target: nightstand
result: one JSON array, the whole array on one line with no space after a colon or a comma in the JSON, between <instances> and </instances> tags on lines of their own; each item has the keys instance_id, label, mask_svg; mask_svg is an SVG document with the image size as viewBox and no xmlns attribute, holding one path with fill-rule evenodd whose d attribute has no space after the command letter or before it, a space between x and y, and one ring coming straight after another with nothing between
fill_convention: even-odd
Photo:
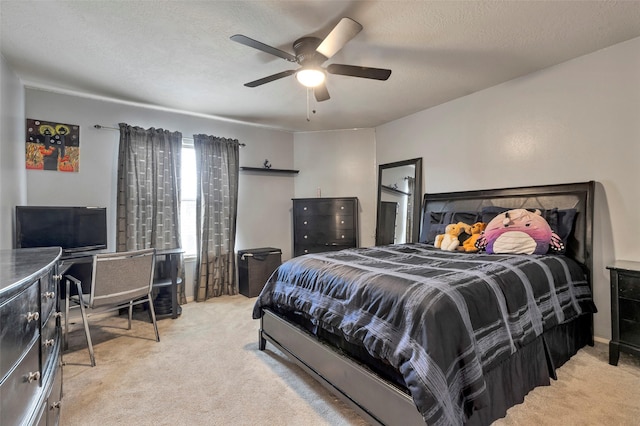
<instances>
[{"instance_id":1,"label":"nightstand","mask_svg":"<svg viewBox=\"0 0 640 426\"><path fill-rule=\"evenodd\" d=\"M620 351L640 356L640 262L624 261L617 261L612 265L607 267L610 271L611 295L611 310L612 338L609 345L609 363L617 366Z\"/></svg>"}]
</instances>

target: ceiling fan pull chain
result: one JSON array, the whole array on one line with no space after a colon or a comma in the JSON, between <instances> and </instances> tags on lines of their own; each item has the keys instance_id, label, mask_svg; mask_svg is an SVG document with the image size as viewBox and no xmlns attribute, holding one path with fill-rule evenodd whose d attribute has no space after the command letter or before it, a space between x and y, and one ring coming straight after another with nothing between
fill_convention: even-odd
<instances>
[{"instance_id":1,"label":"ceiling fan pull chain","mask_svg":"<svg viewBox=\"0 0 640 426\"><path fill-rule=\"evenodd\" d=\"M306 118L309 123L310 121L310 94L312 89L311 88L307 88L307 113Z\"/></svg>"}]
</instances>

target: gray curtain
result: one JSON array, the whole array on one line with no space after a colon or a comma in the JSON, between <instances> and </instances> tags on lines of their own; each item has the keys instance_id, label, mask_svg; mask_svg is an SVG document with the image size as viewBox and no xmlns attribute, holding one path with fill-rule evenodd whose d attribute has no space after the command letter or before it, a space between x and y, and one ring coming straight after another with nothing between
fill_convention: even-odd
<instances>
[{"instance_id":1,"label":"gray curtain","mask_svg":"<svg viewBox=\"0 0 640 426\"><path fill-rule=\"evenodd\" d=\"M197 228L196 291L196 301L203 301L209 298L227 294L232 295L238 293L235 275L235 248L238 190L239 154L239 140L203 135L194 135L194 144L196 160L197 178L196 223Z\"/></svg>"},{"instance_id":2,"label":"gray curtain","mask_svg":"<svg viewBox=\"0 0 640 426\"><path fill-rule=\"evenodd\" d=\"M117 224L117 251L136 250L150 248L167 249L180 247L180 223L179 216L180 210L182 133L159 129L134 127L120 123L120 141L118 163Z\"/></svg>"},{"instance_id":3,"label":"gray curtain","mask_svg":"<svg viewBox=\"0 0 640 426\"><path fill-rule=\"evenodd\" d=\"M414 223L414 210L413 205L415 186L415 178L408 176L406 178L408 182L407 191L410 195L407 196L406 227L406 232L405 241L408 243L413 241L413 230L415 225Z\"/></svg>"},{"instance_id":4,"label":"gray curtain","mask_svg":"<svg viewBox=\"0 0 640 426\"><path fill-rule=\"evenodd\" d=\"M180 232L181 168L182 134L161 129L133 127L120 122L120 139L118 161L117 206L117 251L139 250L149 248L168 249L181 247ZM180 289L180 303L187 302L183 284ZM180 275L184 278L182 269Z\"/></svg>"}]
</instances>

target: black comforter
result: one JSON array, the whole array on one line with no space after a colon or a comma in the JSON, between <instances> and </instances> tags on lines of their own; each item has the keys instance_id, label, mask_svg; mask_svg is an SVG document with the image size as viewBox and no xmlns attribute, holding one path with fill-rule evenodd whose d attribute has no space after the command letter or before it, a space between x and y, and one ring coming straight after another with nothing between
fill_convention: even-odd
<instances>
[{"instance_id":1,"label":"black comforter","mask_svg":"<svg viewBox=\"0 0 640 426\"><path fill-rule=\"evenodd\" d=\"M254 307L253 318L260 318L263 308L302 314L316 326L343 337L348 342L362 346L369 354L395 367L401 374L418 409L428 424L463 424L473 411L487 405L486 384L482 375L553 326L566 322L583 313L595 311L586 277L580 265L568 258L556 255L494 255L445 252L423 244L406 244L305 255L286 262L271 276Z\"/></svg>"}]
</instances>

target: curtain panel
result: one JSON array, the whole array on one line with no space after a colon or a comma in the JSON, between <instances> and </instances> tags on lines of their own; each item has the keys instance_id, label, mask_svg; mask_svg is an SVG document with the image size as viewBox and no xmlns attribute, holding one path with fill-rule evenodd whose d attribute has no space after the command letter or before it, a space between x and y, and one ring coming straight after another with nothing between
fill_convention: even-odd
<instances>
[{"instance_id":1,"label":"curtain panel","mask_svg":"<svg viewBox=\"0 0 640 426\"><path fill-rule=\"evenodd\" d=\"M405 238L405 242L412 242L413 229L417 224L414 223L414 218L413 213L414 211L413 204L415 189L415 178L407 175L406 179L408 180L407 191L409 195L407 197L406 223Z\"/></svg>"},{"instance_id":2,"label":"curtain panel","mask_svg":"<svg viewBox=\"0 0 640 426\"><path fill-rule=\"evenodd\" d=\"M181 164L182 138L181 132L171 132L161 129L134 127L120 122L120 140L118 161L117 208L117 251L122 251L152 248L162 249L177 248L181 247L180 234Z\"/></svg>"},{"instance_id":3,"label":"curtain panel","mask_svg":"<svg viewBox=\"0 0 640 426\"><path fill-rule=\"evenodd\" d=\"M223 295L233 295L238 293L236 281L235 248L238 195L239 149L238 140L205 135L194 135L194 146L196 159L197 181L196 216L197 236L196 283L196 302Z\"/></svg>"}]
</instances>

